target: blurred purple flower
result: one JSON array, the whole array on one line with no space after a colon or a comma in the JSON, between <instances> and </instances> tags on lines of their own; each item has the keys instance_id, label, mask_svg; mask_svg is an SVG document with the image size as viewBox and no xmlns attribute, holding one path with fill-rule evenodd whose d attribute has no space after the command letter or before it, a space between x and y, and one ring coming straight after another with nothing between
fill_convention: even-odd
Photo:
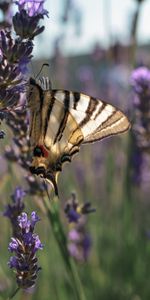
<instances>
[{"instance_id":1,"label":"blurred purple flower","mask_svg":"<svg viewBox=\"0 0 150 300\"><path fill-rule=\"evenodd\" d=\"M87 214L93 212L95 212L95 209L93 208L91 208L91 203L89 202L87 202L81 205L78 202L76 198L76 194L74 193L71 194L71 199L68 200L66 204L64 209L66 216L68 219L69 223L75 222L76 224L80 218L83 214Z\"/></svg>"},{"instance_id":2,"label":"blurred purple flower","mask_svg":"<svg viewBox=\"0 0 150 300\"><path fill-rule=\"evenodd\" d=\"M35 285L36 277L37 279L37 274L40 269L38 265L38 261L36 256L36 252L40 249L41 250L43 249L43 245L42 245L38 235L34 233L34 228L36 224L39 220L39 218L35 212L32 212L30 219L28 217L26 213L22 213L18 218L18 226L20 230L20 235L16 238L12 237L8 249L11 253L14 252L15 256L10 257L10 259L8 263L10 267L11 268L16 269L16 280L19 287L25 289L29 288Z\"/></svg>"},{"instance_id":3,"label":"blurred purple flower","mask_svg":"<svg viewBox=\"0 0 150 300\"><path fill-rule=\"evenodd\" d=\"M75 258L78 262L84 262L88 259L91 247L91 239L90 235L86 230L86 220L85 216L82 216L79 221L76 225L76 227L70 230L68 236L68 249L71 256Z\"/></svg>"},{"instance_id":4,"label":"blurred purple flower","mask_svg":"<svg viewBox=\"0 0 150 300\"><path fill-rule=\"evenodd\" d=\"M86 261L88 259L89 253L91 246L91 238L89 233L87 232L86 227L87 220L85 215L86 215L91 212L95 212L95 209L91 208L91 204L88 202L82 205L79 205L78 200L77 202L75 193L72 193L71 197L72 198L68 200L64 210L69 223L71 223L71 229L68 233L68 248L70 255L74 257L77 261L82 262Z\"/></svg>"},{"instance_id":5,"label":"blurred purple flower","mask_svg":"<svg viewBox=\"0 0 150 300\"><path fill-rule=\"evenodd\" d=\"M131 79L131 84L134 90L137 94L145 93L148 92L149 94L150 90L150 70L148 68L144 67L140 67L136 69L132 72Z\"/></svg>"},{"instance_id":6,"label":"blurred purple flower","mask_svg":"<svg viewBox=\"0 0 150 300\"><path fill-rule=\"evenodd\" d=\"M81 66L78 70L77 72L77 76L81 82L88 82L93 81L93 71L91 67L92 66L86 65L85 66Z\"/></svg>"},{"instance_id":7,"label":"blurred purple flower","mask_svg":"<svg viewBox=\"0 0 150 300\"><path fill-rule=\"evenodd\" d=\"M131 79L131 83L134 92L133 97L134 112L133 121L132 132L131 130L132 138L132 152L131 156L132 170L132 176L134 183L138 184L142 183L145 177L144 173L144 169L145 154L149 152L150 146L150 70L145 67L139 67L132 72Z\"/></svg>"}]
</instances>

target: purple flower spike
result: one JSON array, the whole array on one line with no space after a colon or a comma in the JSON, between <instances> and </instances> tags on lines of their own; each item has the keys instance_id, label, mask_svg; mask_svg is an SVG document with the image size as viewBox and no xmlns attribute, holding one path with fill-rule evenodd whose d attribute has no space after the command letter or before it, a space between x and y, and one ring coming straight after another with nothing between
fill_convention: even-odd
<instances>
[{"instance_id":1,"label":"purple flower spike","mask_svg":"<svg viewBox=\"0 0 150 300\"><path fill-rule=\"evenodd\" d=\"M132 85L134 89L137 94L140 94L144 92L148 89L150 89L150 70L148 68L144 67L140 67L136 69L132 72L131 79L131 85Z\"/></svg>"},{"instance_id":2,"label":"purple flower spike","mask_svg":"<svg viewBox=\"0 0 150 300\"><path fill-rule=\"evenodd\" d=\"M146 178L145 174L147 173L148 158L150 146L150 125L149 127L150 121L150 69L143 66L136 69L132 72L131 78L131 82L134 92L133 96L134 114L133 118L134 122L132 129L132 148L133 150L131 158L132 168L132 178L134 183L140 185L138 184L143 184L146 182Z\"/></svg>"},{"instance_id":3,"label":"purple flower spike","mask_svg":"<svg viewBox=\"0 0 150 300\"><path fill-rule=\"evenodd\" d=\"M17 283L20 288L26 289L35 285L35 281L37 277L37 274L40 269L38 265L38 261L36 256L36 252L40 249L41 251L43 248L43 246L37 234L33 233L34 227L39 218L35 212L32 212L31 217L29 220L27 214L23 212L18 218L18 226L20 229L20 233L18 238L11 238L11 241L8 248L10 252L14 252L15 256L10 257L10 259L8 263L9 267L15 269L16 271L16 277ZM33 225L32 222L34 223L34 226L30 226Z\"/></svg>"},{"instance_id":4,"label":"purple flower spike","mask_svg":"<svg viewBox=\"0 0 150 300\"><path fill-rule=\"evenodd\" d=\"M71 229L68 233L68 250L70 254L76 261L81 262L85 262L88 258L91 246L91 239L89 234L86 229L86 221L87 223L86 215L90 213L91 212L95 212L95 209L91 208L91 204L88 202L82 205L79 205L79 204L74 193L72 193L72 197L68 200L66 205L65 208L65 213L69 223L72 223L73 227L71 227Z\"/></svg>"}]
</instances>

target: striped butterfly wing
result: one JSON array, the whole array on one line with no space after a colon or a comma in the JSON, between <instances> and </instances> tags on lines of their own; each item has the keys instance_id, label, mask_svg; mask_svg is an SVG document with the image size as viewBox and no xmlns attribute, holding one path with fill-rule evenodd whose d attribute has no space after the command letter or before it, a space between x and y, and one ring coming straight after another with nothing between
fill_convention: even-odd
<instances>
[{"instance_id":1,"label":"striped butterfly wing","mask_svg":"<svg viewBox=\"0 0 150 300\"><path fill-rule=\"evenodd\" d=\"M97 141L109 136L124 132L130 128L130 124L125 114L113 106L101 100L85 95L85 94L60 90L54 90L55 99L64 106L66 110L70 113L77 123L82 133L83 137L83 144ZM67 126L67 122L62 120L63 127ZM68 99L66 105L66 98ZM71 133L74 134L75 132Z\"/></svg>"},{"instance_id":2,"label":"striped butterfly wing","mask_svg":"<svg viewBox=\"0 0 150 300\"><path fill-rule=\"evenodd\" d=\"M111 105L102 101L80 93L73 92L62 90L50 90L49 80L46 78L42 78L37 82L31 79L28 99L30 110L30 135L33 148L33 159L31 169L32 172L46 178L53 183L56 192L57 194L56 175L61 169L62 164L67 161L71 161L73 155L78 152L81 144L93 142L101 139L105 137L126 131L130 125L128 119L122 112Z\"/></svg>"}]
</instances>

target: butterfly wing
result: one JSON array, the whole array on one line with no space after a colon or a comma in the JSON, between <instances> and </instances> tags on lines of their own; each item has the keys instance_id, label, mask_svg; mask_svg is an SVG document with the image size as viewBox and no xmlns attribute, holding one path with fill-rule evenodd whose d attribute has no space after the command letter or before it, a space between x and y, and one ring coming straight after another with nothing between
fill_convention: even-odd
<instances>
[{"instance_id":1,"label":"butterfly wing","mask_svg":"<svg viewBox=\"0 0 150 300\"><path fill-rule=\"evenodd\" d=\"M55 97L60 104L63 104L64 108L69 112L77 123L82 133L83 137L83 143L87 143L96 141L108 136L113 135L124 132L129 129L130 123L124 113L119 110L113 106L101 100L94 98L88 96L81 93L76 93L60 90L54 91ZM66 95L69 100L66 106ZM66 127L67 125L66 121L65 123Z\"/></svg>"},{"instance_id":2,"label":"butterfly wing","mask_svg":"<svg viewBox=\"0 0 150 300\"><path fill-rule=\"evenodd\" d=\"M73 155L78 152L81 144L97 141L105 137L123 132L129 128L130 124L126 116L119 110L113 106L95 98L79 93L62 90L50 90L49 84L46 84L46 79L38 83L35 81L31 82L31 87L29 90L29 103L31 119L30 124L30 136L32 141L32 145L34 149L34 154L31 168L33 173L41 175L52 182L55 188L55 192L57 192L56 177L57 174L61 169L62 164L66 161L70 161Z\"/></svg>"}]
</instances>

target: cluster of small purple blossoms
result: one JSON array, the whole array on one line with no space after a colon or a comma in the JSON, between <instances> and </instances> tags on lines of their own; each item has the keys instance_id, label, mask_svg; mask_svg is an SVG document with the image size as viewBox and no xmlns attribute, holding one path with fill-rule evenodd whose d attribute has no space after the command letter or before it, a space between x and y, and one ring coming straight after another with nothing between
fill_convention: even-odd
<instances>
[{"instance_id":1,"label":"cluster of small purple blossoms","mask_svg":"<svg viewBox=\"0 0 150 300\"><path fill-rule=\"evenodd\" d=\"M38 260L36 256L37 251L43 249L43 245L42 245L38 235L34 233L34 229L36 224L40 219L39 218L35 212L32 212L31 215L30 220L27 215L27 214L23 212L17 219L18 223L18 230L19 232L17 238L16 237L12 237L8 248L11 253L15 253L15 255L11 257L8 263L11 269L14 269L16 274L16 280L19 288L27 289L34 286L37 278L37 273L39 272L40 268L38 265Z\"/></svg>"},{"instance_id":2,"label":"cluster of small purple blossoms","mask_svg":"<svg viewBox=\"0 0 150 300\"><path fill-rule=\"evenodd\" d=\"M68 200L64 210L69 223L71 226L71 228L68 234L68 250L71 256L75 258L75 260L79 262L83 262L87 261L89 254L91 246L91 238L86 228L87 222L86 214L87 216L87 214L95 211L95 209L91 208L91 204L88 202L82 205L79 205L78 201L76 199L76 195L72 193L72 196L70 200Z\"/></svg>"},{"instance_id":3,"label":"cluster of small purple blossoms","mask_svg":"<svg viewBox=\"0 0 150 300\"><path fill-rule=\"evenodd\" d=\"M133 176L134 182L138 184L146 180L148 172L146 171L148 164L150 168L150 159L149 155L150 143L150 70L145 67L139 67L132 72L131 80L131 84L133 88L134 92L133 104L134 108L134 111L132 133L133 146L132 144L133 151L132 160L133 172Z\"/></svg>"},{"instance_id":4,"label":"cluster of small purple blossoms","mask_svg":"<svg viewBox=\"0 0 150 300\"><path fill-rule=\"evenodd\" d=\"M44 15L48 16L48 11L44 9L44 4L45 0L21 0L14 2L18 5L19 11L13 18L13 23L16 34L20 36L23 39L32 39L39 34L43 32L44 28L44 26L39 27L41 26L38 25L40 20L44 18Z\"/></svg>"},{"instance_id":5,"label":"cluster of small purple blossoms","mask_svg":"<svg viewBox=\"0 0 150 300\"><path fill-rule=\"evenodd\" d=\"M18 6L19 12L17 12L13 18L12 22L16 35L15 39L10 31L11 30L7 28L0 31L0 62L1 60L0 69L0 112L6 112L12 107L16 106L19 102L20 98L20 94L25 91L26 85L26 80L27 66L32 57L33 44L33 40L35 36L39 34L44 30L44 26L39 26L39 22L46 14L48 17L48 12L43 8L44 2L43 0L35 1L37 0L28 0L24 1L20 0L15 2Z\"/></svg>"}]
</instances>

